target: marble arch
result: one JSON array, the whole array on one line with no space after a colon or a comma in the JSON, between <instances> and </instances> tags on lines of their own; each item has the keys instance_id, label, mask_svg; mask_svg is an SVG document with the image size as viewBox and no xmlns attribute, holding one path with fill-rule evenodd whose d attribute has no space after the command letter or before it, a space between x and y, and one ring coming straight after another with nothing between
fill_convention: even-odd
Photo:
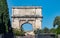
<instances>
[{"instance_id":1,"label":"marble arch","mask_svg":"<svg viewBox=\"0 0 60 38\"><path fill-rule=\"evenodd\" d=\"M42 14L42 7L40 6L16 6L12 7L12 28L15 28L20 29L21 25L24 23L28 22L32 24L33 26L34 31L36 29L41 29L42 27L42 17L43 19Z\"/></svg>"}]
</instances>

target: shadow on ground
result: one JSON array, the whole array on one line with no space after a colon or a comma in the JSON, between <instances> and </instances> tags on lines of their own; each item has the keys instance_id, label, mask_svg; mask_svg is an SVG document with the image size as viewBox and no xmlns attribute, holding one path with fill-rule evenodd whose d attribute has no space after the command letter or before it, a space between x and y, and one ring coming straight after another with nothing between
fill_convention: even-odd
<instances>
[{"instance_id":1,"label":"shadow on ground","mask_svg":"<svg viewBox=\"0 0 60 38\"><path fill-rule=\"evenodd\" d=\"M14 34L13 33L12 28L11 28L8 33L4 33L2 36L2 38L14 38Z\"/></svg>"},{"instance_id":2,"label":"shadow on ground","mask_svg":"<svg viewBox=\"0 0 60 38\"><path fill-rule=\"evenodd\" d=\"M12 33L7 33L3 34L2 38L14 38L14 34Z\"/></svg>"}]
</instances>

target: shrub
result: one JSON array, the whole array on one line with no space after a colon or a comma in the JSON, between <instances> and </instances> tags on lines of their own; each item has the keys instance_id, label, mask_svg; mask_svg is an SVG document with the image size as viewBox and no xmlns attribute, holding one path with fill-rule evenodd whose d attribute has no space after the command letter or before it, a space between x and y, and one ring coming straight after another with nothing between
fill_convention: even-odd
<instances>
[{"instance_id":1,"label":"shrub","mask_svg":"<svg viewBox=\"0 0 60 38\"><path fill-rule=\"evenodd\" d=\"M38 34L42 33L44 32L40 29L37 29L33 31L35 32L33 33Z\"/></svg>"},{"instance_id":2,"label":"shrub","mask_svg":"<svg viewBox=\"0 0 60 38\"><path fill-rule=\"evenodd\" d=\"M25 32L17 29L13 29L13 31L14 35L19 36L24 36L25 34Z\"/></svg>"}]
</instances>

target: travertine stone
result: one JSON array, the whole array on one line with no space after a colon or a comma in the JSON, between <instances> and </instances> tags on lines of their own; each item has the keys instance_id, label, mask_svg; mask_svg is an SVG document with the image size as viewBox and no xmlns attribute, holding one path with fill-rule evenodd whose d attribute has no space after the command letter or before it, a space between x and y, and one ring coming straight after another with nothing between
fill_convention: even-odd
<instances>
[{"instance_id":1,"label":"travertine stone","mask_svg":"<svg viewBox=\"0 0 60 38\"><path fill-rule=\"evenodd\" d=\"M41 29L42 27L41 28L42 24L42 8L39 6L20 6L18 7L13 7L12 10L12 28L15 28L20 29L22 25L23 24L27 22L32 24L33 26L33 30L37 29ZM22 18L22 16L23 16L23 17ZM32 17L29 17L30 16ZM37 16L37 17L36 18L36 16Z\"/></svg>"}]
</instances>

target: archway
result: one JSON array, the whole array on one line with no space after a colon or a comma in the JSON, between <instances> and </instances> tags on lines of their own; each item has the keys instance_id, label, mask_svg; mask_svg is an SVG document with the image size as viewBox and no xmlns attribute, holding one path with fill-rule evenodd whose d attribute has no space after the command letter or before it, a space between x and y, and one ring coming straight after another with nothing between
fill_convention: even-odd
<instances>
[{"instance_id":1,"label":"archway","mask_svg":"<svg viewBox=\"0 0 60 38\"><path fill-rule=\"evenodd\" d=\"M39 6L20 6L18 7L13 7L12 10L12 28L16 29L14 28L16 28L20 30L21 30L21 26L22 27L24 31L28 34L35 35L31 33L34 32L35 29L41 29L42 21L42 17L43 19L42 14L42 8ZM29 28L32 28L33 26L33 30L32 29ZM30 32L31 30L32 30L32 32ZM27 22L29 23L26 23ZM30 23L31 23L31 24L30 25ZM27 30L26 31L26 29L27 29Z\"/></svg>"},{"instance_id":2,"label":"archway","mask_svg":"<svg viewBox=\"0 0 60 38\"><path fill-rule=\"evenodd\" d=\"M31 23L23 23L21 26L21 28L25 31L32 31L33 29L33 27Z\"/></svg>"}]
</instances>

